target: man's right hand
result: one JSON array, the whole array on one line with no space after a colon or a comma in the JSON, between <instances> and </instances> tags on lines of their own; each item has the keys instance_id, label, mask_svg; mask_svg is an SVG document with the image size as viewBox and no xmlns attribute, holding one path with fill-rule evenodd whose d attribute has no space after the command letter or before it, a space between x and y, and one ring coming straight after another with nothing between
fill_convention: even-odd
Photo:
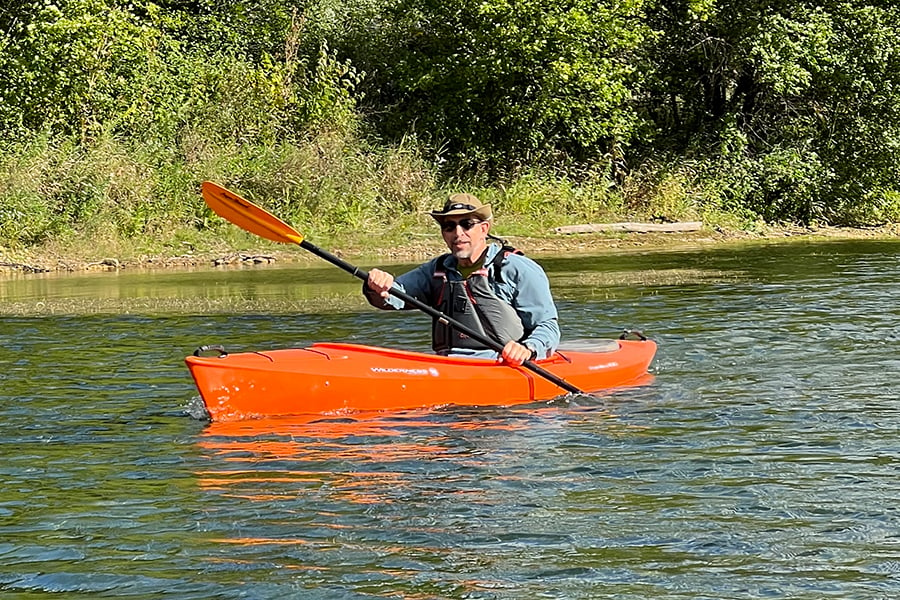
<instances>
[{"instance_id":1,"label":"man's right hand","mask_svg":"<svg viewBox=\"0 0 900 600\"><path fill-rule=\"evenodd\" d=\"M370 289L378 293L383 297L386 298L390 295L388 291L393 286L394 278L391 274L378 269L373 269L368 272L367 285Z\"/></svg>"}]
</instances>

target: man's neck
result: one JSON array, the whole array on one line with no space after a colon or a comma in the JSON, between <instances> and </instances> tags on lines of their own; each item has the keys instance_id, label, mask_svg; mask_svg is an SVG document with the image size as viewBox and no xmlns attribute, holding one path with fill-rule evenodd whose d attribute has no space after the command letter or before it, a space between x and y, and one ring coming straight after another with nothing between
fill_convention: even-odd
<instances>
[{"instance_id":1,"label":"man's neck","mask_svg":"<svg viewBox=\"0 0 900 600\"><path fill-rule=\"evenodd\" d=\"M457 270L464 279L468 279L470 275L477 271L483 267L484 259L484 254L482 254L482 257L477 261L467 266L460 264L457 265Z\"/></svg>"},{"instance_id":2,"label":"man's neck","mask_svg":"<svg viewBox=\"0 0 900 600\"><path fill-rule=\"evenodd\" d=\"M487 244L478 251L471 254L469 258L461 258L457 259L457 263L459 267L465 268L469 268L479 263L483 258L487 250Z\"/></svg>"}]
</instances>

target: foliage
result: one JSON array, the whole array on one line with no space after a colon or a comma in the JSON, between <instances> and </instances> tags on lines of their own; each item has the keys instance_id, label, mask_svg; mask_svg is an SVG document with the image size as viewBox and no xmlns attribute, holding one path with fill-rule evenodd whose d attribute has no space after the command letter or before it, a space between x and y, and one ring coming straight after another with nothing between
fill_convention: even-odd
<instances>
[{"instance_id":1,"label":"foliage","mask_svg":"<svg viewBox=\"0 0 900 600\"><path fill-rule=\"evenodd\" d=\"M88 143L102 132L169 143L187 130L209 129L211 135L252 142L292 136L305 128L355 127L356 120L352 91L359 78L349 63L338 61L323 42L304 55L298 42L300 25L298 15L275 21L284 28L275 37L283 50L276 56L261 48L275 46L277 41L245 45L240 33L252 33L259 25L264 4L239 19L241 3L216 4L220 20L199 14L167 12L152 2L122 2L115 0L58 0L55 4L36 1L22 4L4 19L8 24L0 49L0 67L10 80L0 91L0 129L7 131L48 131ZM233 27L232 36L212 37L212 33ZM186 40L188 33L203 25L200 36Z\"/></svg>"},{"instance_id":2,"label":"foliage","mask_svg":"<svg viewBox=\"0 0 900 600\"><path fill-rule=\"evenodd\" d=\"M481 167L492 173L503 173L538 165L571 165L600 159L617 145L630 139L637 121L630 104L635 76L632 56L647 31L640 19L643 1L531 0L487 0L476 3L459 0L392 0L373 13L371 5L363 5L368 17L358 22L359 29L348 32L342 48L359 67L371 75L367 88L372 108L385 136L394 137L413 131L459 171Z\"/></svg>"},{"instance_id":3,"label":"foliage","mask_svg":"<svg viewBox=\"0 0 900 600\"><path fill-rule=\"evenodd\" d=\"M780 0L766 3L713 0L258 0L26 0L0 6L0 244L32 244L74 233L126 236L214 226L195 191L202 178L218 179L271 202L282 213L325 237L391 220L399 227L414 226L443 190L469 188L535 224L631 215L716 218L727 213L748 227L758 221L851 224L900 220L900 5L884 0Z\"/></svg>"},{"instance_id":4,"label":"foliage","mask_svg":"<svg viewBox=\"0 0 900 600\"><path fill-rule=\"evenodd\" d=\"M297 42L298 26L279 33L285 52L278 58L261 51L253 60L237 45L213 44L202 36L188 41L184 34L209 16L165 11L151 2L124 3L113 0L60 0L56 3L28 2L0 13L0 71L7 78L0 90L0 135L9 142L0 152L0 243L32 244L76 230L101 229L114 236L158 231L174 223L189 225L206 223L202 213L182 210L186 196L196 205L197 174L210 156L236 145L259 150L326 131L352 131L358 125L352 92L358 77L350 65L337 60L323 43L309 56L302 54ZM163 197L155 193L160 185L169 193Z\"/></svg>"},{"instance_id":5,"label":"foliage","mask_svg":"<svg viewBox=\"0 0 900 600\"><path fill-rule=\"evenodd\" d=\"M154 62L154 49L159 41L159 32L150 27L144 27L129 13L101 0L68 0L57 4L35 1L22 3L11 19L8 15L0 67L7 74L8 82L3 88L0 121L7 129L16 126L29 130L48 128L78 135L83 140L96 135L104 122L122 107L119 100L124 91L136 85L145 66Z\"/></svg>"},{"instance_id":6,"label":"foliage","mask_svg":"<svg viewBox=\"0 0 900 600\"><path fill-rule=\"evenodd\" d=\"M896 190L900 184L900 164L896 160L900 130L900 44L895 34L900 26L900 8L891 3L836 0L821 2L787 0L761 5L733 0L658 2L650 14L651 25L662 33L647 54L652 70L643 100L644 109L657 131L640 150L645 157L663 150L689 158L702 157L717 178L745 180L737 201L769 220L844 222L867 220L878 213L871 190Z\"/></svg>"},{"instance_id":7,"label":"foliage","mask_svg":"<svg viewBox=\"0 0 900 600\"><path fill-rule=\"evenodd\" d=\"M103 239L129 238L138 235L179 235L179 228L230 228L206 209L197 192L200 180L217 180L257 200L310 235L322 239L340 238L340 232L366 230L390 232L400 236L404 225L412 224L431 203L430 191L435 185L432 172L414 151L403 146L369 148L351 135L329 132L299 142L271 145L228 143L193 148L190 162L177 162L141 146L125 145L111 137L103 137L88 146L69 141L58 144L45 135L18 141L0 150L0 238L4 245L32 245L75 234ZM398 226L396 230L384 227L387 223Z\"/></svg>"}]
</instances>

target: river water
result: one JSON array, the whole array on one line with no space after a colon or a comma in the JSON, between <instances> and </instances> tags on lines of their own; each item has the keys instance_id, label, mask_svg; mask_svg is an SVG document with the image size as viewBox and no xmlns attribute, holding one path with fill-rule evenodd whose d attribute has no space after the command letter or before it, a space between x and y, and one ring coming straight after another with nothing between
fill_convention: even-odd
<instances>
[{"instance_id":1,"label":"river water","mask_svg":"<svg viewBox=\"0 0 900 600\"><path fill-rule=\"evenodd\" d=\"M371 310L358 299L359 282L331 266L13 277L0 282L0 598L356 599L685 598L894 598L900 596L900 307L900 241L771 245L543 258L558 301L565 338L615 337L622 328L639 328L659 342L652 384L598 397L578 397L505 409L446 408L369 416L215 424L206 422L182 358L201 344L223 343L232 351L302 345L317 341L351 341L423 350L428 347L428 319L416 313L389 314Z\"/></svg>"}]
</instances>

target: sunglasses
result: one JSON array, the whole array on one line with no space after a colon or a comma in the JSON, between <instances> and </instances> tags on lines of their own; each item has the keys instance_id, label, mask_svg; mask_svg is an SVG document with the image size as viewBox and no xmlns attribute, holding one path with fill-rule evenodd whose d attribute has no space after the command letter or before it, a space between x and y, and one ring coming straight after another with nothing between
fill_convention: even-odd
<instances>
[{"instance_id":1,"label":"sunglasses","mask_svg":"<svg viewBox=\"0 0 900 600\"><path fill-rule=\"evenodd\" d=\"M457 222L457 221L448 220L442 221L440 225L443 232L454 232L458 226L463 228L464 231L468 231L474 227L474 226L483 222L482 220L472 219L464 219Z\"/></svg>"}]
</instances>

